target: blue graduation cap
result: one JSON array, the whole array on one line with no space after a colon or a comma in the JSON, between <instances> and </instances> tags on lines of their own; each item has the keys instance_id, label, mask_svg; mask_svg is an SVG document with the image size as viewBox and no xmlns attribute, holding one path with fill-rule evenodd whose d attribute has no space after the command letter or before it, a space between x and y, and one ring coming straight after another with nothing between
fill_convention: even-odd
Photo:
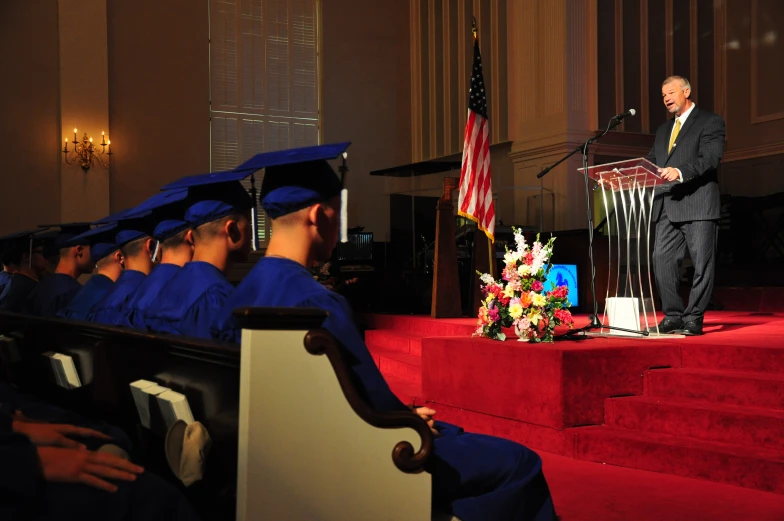
<instances>
[{"instance_id":1,"label":"blue graduation cap","mask_svg":"<svg viewBox=\"0 0 784 521\"><path fill-rule=\"evenodd\" d=\"M327 161L343 156L343 165L339 168L343 177L348 170L346 163L346 150L351 142L338 143L298 148L258 154L231 171L217 172L186 177L163 187L163 190L214 185L240 181L251 175L252 189L255 199L255 187L253 187L253 174L260 169L265 169L260 198L260 204L273 219L342 194L341 215L342 239L345 243L346 213L347 200L342 178L339 180ZM254 215L253 222L255 227L256 220Z\"/></svg>"},{"instance_id":2,"label":"blue graduation cap","mask_svg":"<svg viewBox=\"0 0 784 521\"><path fill-rule=\"evenodd\" d=\"M194 228L232 214L254 208L255 204L254 200L239 182L252 173L239 173L232 171L226 171L192 176L188 176L163 187L162 190L185 190L187 194L186 203L187 207L184 218L188 226Z\"/></svg>"},{"instance_id":3,"label":"blue graduation cap","mask_svg":"<svg viewBox=\"0 0 784 521\"><path fill-rule=\"evenodd\" d=\"M95 224L106 223L117 223L117 235L115 240L120 246L146 236L151 236L160 242L189 227L183 219L188 192L185 188L157 193L137 206L111 215L99 220Z\"/></svg>"},{"instance_id":4,"label":"blue graduation cap","mask_svg":"<svg viewBox=\"0 0 784 521\"><path fill-rule=\"evenodd\" d=\"M42 228L59 228L59 230L53 238L52 246L58 250L79 245L87 245L87 241L83 241L78 244L70 244L74 238L90 229L92 223L84 222L74 222L72 223L58 224L38 225Z\"/></svg>"},{"instance_id":5,"label":"blue graduation cap","mask_svg":"<svg viewBox=\"0 0 784 521\"><path fill-rule=\"evenodd\" d=\"M158 192L135 207L124 210L110 215L94 222L94 224L102 224L146 216L154 212L173 205L183 202L187 196L188 192L183 188L178 190L171 190L162 192Z\"/></svg>"},{"instance_id":6,"label":"blue graduation cap","mask_svg":"<svg viewBox=\"0 0 784 521\"><path fill-rule=\"evenodd\" d=\"M29 255L29 262L32 267L32 254L34 247L35 235L47 229L45 228L37 228L29 230L17 232L0 237L0 254L2 254L2 262L6 264L15 262L19 262L18 259L24 251L28 251Z\"/></svg>"},{"instance_id":7,"label":"blue graduation cap","mask_svg":"<svg viewBox=\"0 0 784 521\"><path fill-rule=\"evenodd\" d=\"M90 246L91 260L96 263L120 248L115 241L115 236L117 232L117 224L107 224L92 229L73 238L70 244L76 245L85 240Z\"/></svg>"}]
</instances>

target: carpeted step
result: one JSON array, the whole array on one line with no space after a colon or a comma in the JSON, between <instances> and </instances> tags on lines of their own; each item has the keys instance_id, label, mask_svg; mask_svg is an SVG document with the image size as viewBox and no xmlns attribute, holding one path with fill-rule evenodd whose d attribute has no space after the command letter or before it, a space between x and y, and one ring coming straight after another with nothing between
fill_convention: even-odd
<instances>
[{"instance_id":1,"label":"carpeted step","mask_svg":"<svg viewBox=\"0 0 784 521\"><path fill-rule=\"evenodd\" d=\"M476 318L434 319L426 315L396 315L370 314L365 316L366 325L368 330L383 329L401 333L415 334L422 337L445 336L471 336L476 328Z\"/></svg>"},{"instance_id":2,"label":"carpeted step","mask_svg":"<svg viewBox=\"0 0 784 521\"><path fill-rule=\"evenodd\" d=\"M414 334L383 329L369 330L365 332L365 339L366 345L391 351L396 351L417 356L421 356L421 336Z\"/></svg>"},{"instance_id":3,"label":"carpeted step","mask_svg":"<svg viewBox=\"0 0 784 521\"><path fill-rule=\"evenodd\" d=\"M606 425L615 427L728 443L758 447L773 450L784 450L784 411L780 410L711 403L691 400L661 399L654 397L644 397L612 398L605 401Z\"/></svg>"},{"instance_id":4,"label":"carpeted step","mask_svg":"<svg viewBox=\"0 0 784 521\"><path fill-rule=\"evenodd\" d=\"M379 348L369 348L369 350L381 372L384 377L396 377L410 382L420 386L422 382L422 368L421 357L404 353L397 351Z\"/></svg>"},{"instance_id":5,"label":"carpeted step","mask_svg":"<svg viewBox=\"0 0 784 521\"><path fill-rule=\"evenodd\" d=\"M784 490L784 451L776 451L640 431L604 426L571 429L574 457L580 459L713 481L782 494Z\"/></svg>"},{"instance_id":6,"label":"carpeted step","mask_svg":"<svg viewBox=\"0 0 784 521\"><path fill-rule=\"evenodd\" d=\"M723 370L750 371L784 374L784 340L779 336L772 336L770 342L758 337L754 340L746 340L746 346L742 342L740 337L737 345L709 343L707 337L698 339L700 343L691 343L683 342L682 347L682 364L684 368L716 369ZM764 344L747 345L763 340Z\"/></svg>"},{"instance_id":7,"label":"carpeted step","mask_svg":"<svg viewBox=\"0 0 784 521\"><path fill-rule=\"evenodd\" d=\"M422 386L410 381L391 376L385 376L385 379L393 393L405 404L411 404L422 405L425 401L422 396Z\"/></svg>"},{"instance_id":8,"label":"carpeted step","mask_svg":"<svg viewBox=\"0 0 784 521\"><path fill-rule=\"evenodd\" d=\"M646 395L665 398L669 397L699 400L716 403L784 409L784 375L755 372L742 372L736 371L691 369L684 368L680 369L649 370L645 374L645 389Z\"/></svg>"}]
</instances>

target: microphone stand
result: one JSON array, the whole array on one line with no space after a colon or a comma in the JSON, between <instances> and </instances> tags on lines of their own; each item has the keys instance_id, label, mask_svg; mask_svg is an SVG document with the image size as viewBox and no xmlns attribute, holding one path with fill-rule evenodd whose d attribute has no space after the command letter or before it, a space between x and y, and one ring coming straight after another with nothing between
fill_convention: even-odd
<instances>
[{"instance_id":1,"label":"microphone stand","mask_svg":"<svg viewBox=\"0 0 784 521\"><path fill-rule=\"evenodd\" d=\"M613 129L621 124L623 117L615 116L609 121L605 130L599 134L590 138L583 144L577 147L555 163L546 168L536 175L540 179L558 165L579 151L582 151L582 158L586 197L589 243L589 257L591 272L591 291L593 303L593 313L589 324L583 327L572 330L562 336L565 338L572 339L585 338L588 331L599 329L607 329L648 336L650 332L632 330L611 326L603 325L598 316L598 306L595 285L595 270L593 240L594 231L588 172L588 147Z\"/></svg>"}]
</instances>

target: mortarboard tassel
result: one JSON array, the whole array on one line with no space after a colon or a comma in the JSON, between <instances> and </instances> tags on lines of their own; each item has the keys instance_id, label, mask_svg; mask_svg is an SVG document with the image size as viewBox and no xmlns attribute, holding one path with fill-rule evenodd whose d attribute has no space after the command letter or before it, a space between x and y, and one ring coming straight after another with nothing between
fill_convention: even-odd
<instances>
[{"instance_id":1,"label":"mortarboard tassel","mask_svg":"<svg viewBox=\"0 0 784 521\"><path fill-rule=\"evenodd\" d=\"M342 188L341 193L340 227L340 243L348 243L347 210L348 191L345 187L345 176L348 171L347 162L348 154L344 151L341 155L342 162L339 168L340 174L340 180Z\"/></svg>"},{"instance_id":2,"label":"mortarboard tassel","mask_svg":"<svg viewBox=\"0 0 784 521\"><path fill-rule=\"evenodd\" d=\"M348 192L346 188L341 189L341 200L340 223L340 240L343 244L348 242L347 221L347 202Z\"/></svg>"},{"instance_id":3,"label":"mortarboard tassel","mask_svg":"<svg viewBox=\"0 0 784 521\"><path fill-rule=\"evenodd\" d=\"M159 243L161 242L156 240L156 242L154 250L152 254L151 260L154 264L155 263L158 255L161 243Z\"/></svg>"}]
</instances>

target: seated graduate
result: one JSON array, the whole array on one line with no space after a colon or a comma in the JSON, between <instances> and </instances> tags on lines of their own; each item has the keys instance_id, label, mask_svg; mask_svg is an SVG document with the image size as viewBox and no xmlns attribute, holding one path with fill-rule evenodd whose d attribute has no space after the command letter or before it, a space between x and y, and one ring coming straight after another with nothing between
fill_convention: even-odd
<instances>
[{"instance_id":1,"label":"seated graduate","mask_svg":"<svg viewBox=\"0 0 784 521\"><path fill-rule=\"evenodd\" d=\"M11 265L6 264L5 259L4 253L7 245L5 238L0 238L0 267L3 269L0 269L0 294L2 294L4 288L10 280L12 275L15 270Z\"/></svg>"},{"instance_id":2,"label":"seated graduate","mask_svg":"<svg viewBox=\"0 0 784 521\"><path fill-rule=\"evenodd\" d=\"M86 320L91 311L111 290L123 272L123 255L119 250L119 246L114 242L118 227L114 224L106 224L98 227L76 237L71 243L78 243L85 239L89 242L91 258L95 264L95 271L91 277L77 293L66 308L57 313L58 317L79 320Z\"/></svg>"},{"instance_id":3,"label":"seated graduate","mask_svg":"<svg viewBox=\"0 0 784 521\"><path fill-rule=\"evenodd\" d=\"M3 256L3 263L14 271L9 282L0 293L0 310L22 313L26 300L46 271L47 263L43 256L43 245L40 239L35 237L37 230L29 230L4 237L6 247Z\"/></svg>"},{"instance_id":4,"label":"seated graduate","mask_svg":"<svg viewBox=\"0 0 784 521\"><path fill-rule=\"evenodd\" d=\"M202 338L211 338L210 325L233 288L225 275L233 263L246 261L251 248L251 209L254 203L253 199L238 181L225 181L210 176L205 184L203 176L193 176L193 181L189 181L188 207L184 218L192 230L193 260L182 267L161 290L157 299L146 311L143 322L147 329L157 332L164 332Z\"/></svg>"},{"instance_id":5,"label":"seated graduate","mask_svg":"<svg viewBox=\"0 0 784 521\"><path fill-rule=\"evenodd\" d=\"M377 367L352 319L352 312L346 300L315 281L307 267L315 261L325 261L330 257L338 238L341 183L327 162L319 159L332 159L343 150L324 146L324 157L318 158L312 151L308 154L309 162L267 167L261 190L261 205L272 220L272 235L266 254L242 281L230 297L214 326L214 331L224 339L237 342L239 333L231 318L232 309L248 306L279 307L313 307L325 310L330 314L322 326L329 331L348 352L347 359L354 359L352 371L368 402L376 409L388 411L409 409L392 392ZM554 520L555 514L539 456L531 450L508 440L464 432L458 427L432 420L434 410L419 407L416 411L436 433L434 454L426 469L433 475L433 506L440 511L446 511L466 521ZM292 162L296 161L296 152L290 154Z\"/></svg>"},{"instance_id":6,"label":"seated graduate","mask_svg":"<svg viewBox=\"0 0 784 521\"><path fill-rule=\"evenodd\" d=\"M124 458L109 451L93 451L78 441L90 439L109 441L104 434L90 429L64 424L52 424L33 421L20 415L0 411L0 479L0 519L7 520L25 519L34 521L54 519L71 520L197 520L198 518L176 488Z\"/></svg>"},{"instance_id":7,"label":"seated graduate","mask_svg":"<svg viewBox=\"0 0 784 521\"><path fill-rule=\"evenodd\" d=\"M181 227L178 232L188 227L182 220L185 210L185 201L187 190L173 190L157 193L136 207L128 211L118 219L118 225L122 230L117 239L121 241L131 241L121 249L126 258L125 271L105 299L95 306L88 316L88 320L105 324L128 325L125 319L130 302L153 272L157 271L155 265L156 259L160 254L162 236L169 237L171 221L166 220L173 215L181 219L174 224Z\"/></svg>"},{"instance_id":8,"label":"seated graduate","mask_svg":"<svg viewBox=\"0 0 784 521\"><path fill-rule=\"evenodd\" d=\"M104 317L113 325L145 329L144 318L151 305L158 301L161 290L180 270L184 265L192 261L194 248L192 232L189 225L186 221L166 220L160 223L153 232L153 237L160 242L160 264L155 267L152 272L130 296L126 303L118 306L114 315L94 316L95 322Z\"/></svg>"},{"instance_id":9,"label":"seated graduate","mask_svg":"<svg viewBox=\"0 0 784 521\"><path fill-rule=\"evenodd\" d=\"M24 307L24 312L30 314L38 316L53 317L67 306L83 285L77 280L80 276L92 273L93 267L88 241L84 240L74 245L70 243L74 238L90 229L90 223L71 223L73 224L53 225L48 227L58 226L60 230L54 239L54 246L59 252L59 259L54 273L43 278L29 296Z\"/></svg>"}]
</instances>

